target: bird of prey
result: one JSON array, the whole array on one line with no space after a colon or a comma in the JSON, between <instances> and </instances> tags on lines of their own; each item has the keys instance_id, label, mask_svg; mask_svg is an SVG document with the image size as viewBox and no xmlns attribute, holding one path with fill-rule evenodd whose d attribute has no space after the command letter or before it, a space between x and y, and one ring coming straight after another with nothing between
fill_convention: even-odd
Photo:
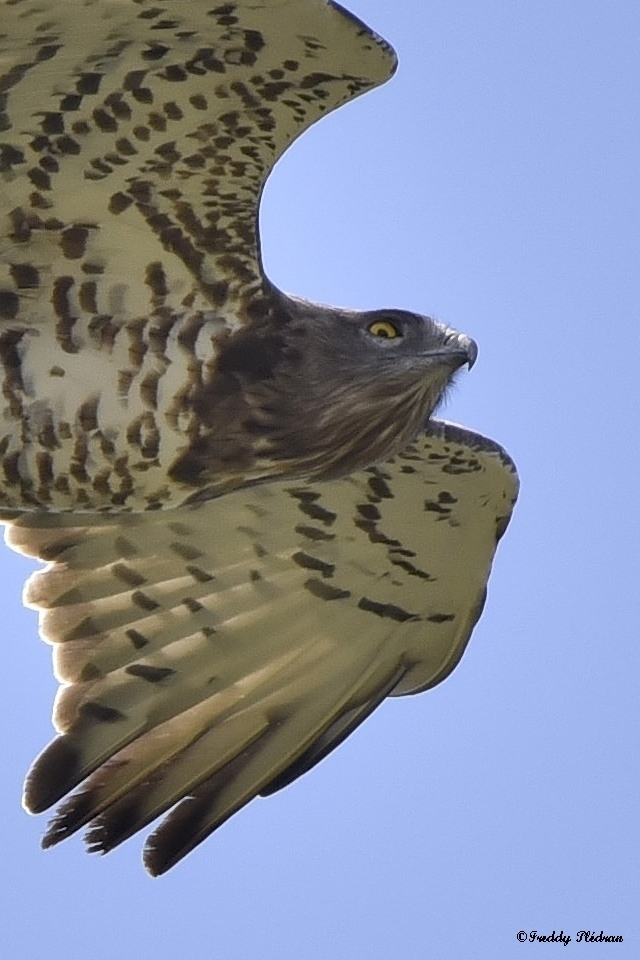
<instances>
[{"instance_id":1,"label":"bird of prey","mask_svg":"<svg viewBox=\"0 0 640 960\"><path fill-rule=\"evenodd\" d=\"M48 847L86 825L89 849L104 853L165 813L146 844L145 865L152 875L166 871L250 799L277 791L328 754L386 697L423 691L444 679L458 662L481 611L496 543L508 522L517 491L516 468L497 443L431 417L456 371L476 359L474 341L427 317L391 308L367 312L333 308L284 295L263 274L257 224L258 204L266 177L289 143L322 116L390 78L397 62L390 46L337 3L326 0L2 0L0 14L0 513L9 546L47 564L26 583L25 602L39 610L42 636L53 645L59 689L53 716L58 735L36 760L26 780L24 806L37 813L61 801L43 841Z\"/></svg>"}]
</instances>

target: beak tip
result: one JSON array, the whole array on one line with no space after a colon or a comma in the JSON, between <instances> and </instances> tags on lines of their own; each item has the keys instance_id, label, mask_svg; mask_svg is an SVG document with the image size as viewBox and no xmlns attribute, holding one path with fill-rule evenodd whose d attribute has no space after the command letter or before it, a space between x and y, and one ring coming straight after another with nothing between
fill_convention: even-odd
<instances>
[{"instance_id":1,"label":"beak tip","mask_svg":"<svg viewBox=\"0 0 640 960\"><path fill-rule=\"evenodd\" d=\"M473 339L469 338L465 338L468 360L467 362L468 368L470 371L475 364L477 359L478 353L478 348L476 343Z\"/></svg>"}]
</instances>

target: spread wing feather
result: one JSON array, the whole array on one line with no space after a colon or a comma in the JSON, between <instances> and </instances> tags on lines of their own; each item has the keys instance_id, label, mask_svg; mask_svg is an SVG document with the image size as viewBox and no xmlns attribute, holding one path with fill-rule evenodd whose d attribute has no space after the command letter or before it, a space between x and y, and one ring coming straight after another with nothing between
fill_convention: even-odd
<instances>
[{"instance_id":1,"label":"spread wing feather","mask_svg":"<svg viewBox=\"0 0 640 960\"><path fill-rule=\"evenodd\" d=\"M426 434L391 462L328 484L254 486L199 505L126 518L127 524L103 518L24 516L8 527L7 543L15 549L49 563L26 584L25 600L41 610L41 632L54 646L55 671L62 682L53 717L60 734L36 760L25 785L25 806L39 812L66 796L50 826L44 843L55 843L88 823L90 849L107 851L164 812L171 811L148 841L144 862L153 874L164 872L252 797L279 789L326 755L385 697L424 690L446 677L460 658L481 611L496 543L508 522L518 489L515 469L505 452L491 441L449 424L431 423Z\"/></svg>"},{"instance_id":2,"label":"spread wing feather","mask_svg":"<svg viewBox=\"0 0 640 960\"><path fill-rule=\"evenodd\" d=\"M59 3L22 0L3 4L0 37L0 319L50 324L52 306L61 339L70 349L83 334L94 340L111 325L151 316L165 324L187 314L194 324L201 313L231 325L247 320L249 303L255 311L263 282L257 233L257 208L262 186L275 162L294 138L325 114L388 78L396 65L391 47L338 5L322 0L235 0L219 4L197 0L65 0Z\"/></svg>"}]
</instances>

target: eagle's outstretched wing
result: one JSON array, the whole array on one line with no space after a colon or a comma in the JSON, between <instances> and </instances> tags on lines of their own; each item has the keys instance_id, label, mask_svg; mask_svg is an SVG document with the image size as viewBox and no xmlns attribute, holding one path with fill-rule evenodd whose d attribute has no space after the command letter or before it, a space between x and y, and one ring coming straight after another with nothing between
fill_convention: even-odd
<instances>
[{"instance_id":1,"label":"eagle's outstretched wing","mask_svg":"<svg viewBox=\"0 0 640 960\"><path fill-rule=\"evenodd\" d=\"M331 483L299 486L284 482L250 488L195 507L130 517L126 525L102 518L24 517L7 530L8 545L50 563L27 583L26 601L41 610L41 631L55 647L54 662L61 686L53 718L60 734L36 761L26 783L25 804L32 811L44 810L81 784L60 806L44 842L51 845L89 823L89 848L106 852L171 807L171 813L149 838L144 861L154 875L168 869L255 795L272 792L316 764L386 697L424 690L446 677L459 660L481 611L495 547L509 520L517 492L515 468L500 446L454 425L433 422L426 433L391 462Z\"/></svg>"},{"instance_id":2,"label":"eagle's outstretched wing","mask_svg":"<svg viewBox=\"0 0 640 960\"><path fill-rule=\"evenodd\" d=\"M152 316L174 321L186 313L193 318L191 336L195 338L199 312L233 328L258 312L263 282L257 232L257 207L265 178L290 142L320 117L388 78L396 65L392 49L353 16L327 0L211 0L66 0L58 3L22 0L1 5L0 47L0 319L50 323L53 315L62 341L70 346L86 320L102 331L101 316L114 331L119 321Z\"/></svg>"},{"instance_id":3,"label":"eagle's outstretched wing","mask_svg":"<svg viewBox=\"0 0 640 960\"><path fill-rule=\"evenodd\" d=\"M150 509L181 503L207 483L217 491L290 470L281 461L296 456L289 435L297 426L283 424L310 377L300 367L300 325L313 334L299 303L277 292L261 270L257 210L263 185L274 164L292 140L322 116L387 79L396 65L393 50L367 27L330 0L84 0L3 2L0 19L0 393L0 508L57 510ZM317 315L346 329L345 316L318 306ZM280 442L286 449L275 458L272 448Z\"/></svg>"}]
</instances>

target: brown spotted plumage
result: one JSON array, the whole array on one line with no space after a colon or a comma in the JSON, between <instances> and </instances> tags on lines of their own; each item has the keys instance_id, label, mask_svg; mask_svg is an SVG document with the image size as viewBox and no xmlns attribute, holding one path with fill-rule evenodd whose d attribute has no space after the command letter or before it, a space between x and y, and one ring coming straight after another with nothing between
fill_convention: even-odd
<instances>
[{"instance_id":1,"label":"brown spotted plumage","mask_svg":"<svg viewBox=\"0 0 640 960\"><path fill-rule=\"evenodd\" d=\"M59 735L36 760L25 786L25 806L36 813L62 800L44 840L48 846L87 825L90 850L107 851L167 810L169 816L150 837L144 860L151 873L164 872L253 796L273 792L318 762L385 698L431 687L454 669L481 612L491 561L518 492L514 466L500 447L470 432L429 419L457 369L476 360L474 342L429 318L397 310L363 312L332 308L284 295L272 286L261 267L256 213L265 178L288 144L322 115L388 79L396 65L391 47L331 0L181 0L4 0L0 23L0 504L10 546L49 564L29 581L25 600L41 611L41 633L53 644L60 687L53 718Z\"/></svg>"}]
</instances>

